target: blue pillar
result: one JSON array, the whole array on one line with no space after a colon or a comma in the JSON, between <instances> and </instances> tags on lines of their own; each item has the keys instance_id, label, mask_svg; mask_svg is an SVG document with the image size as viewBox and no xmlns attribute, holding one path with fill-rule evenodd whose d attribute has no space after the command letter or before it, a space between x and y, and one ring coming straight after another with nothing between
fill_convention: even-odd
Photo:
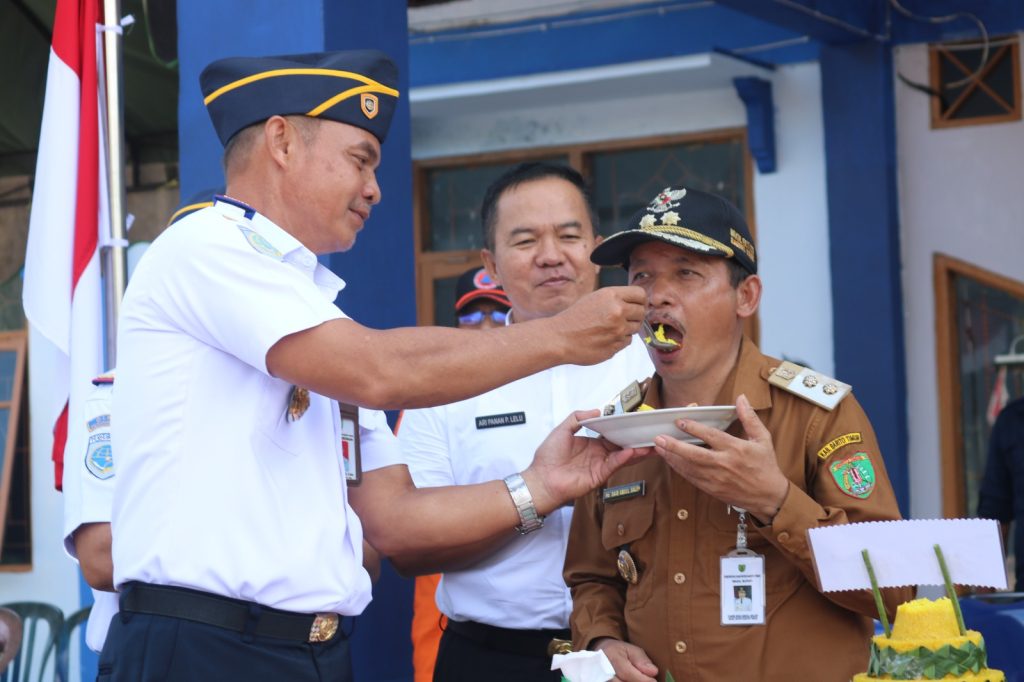
<instances>
[{"instance_id":1,"label":"blue pillar","mask_svg":"<svg viewBox=\"0 0 1024 682\"><path fill-rule=\"evenodd\" d=\"M327 0L296 0L285 5L275 0L178 0L178 22L180 74L179 133L182 196L188 196L206 187L222 185L220 162L222 150L204 107L198 84L199 72L212 60L227 56L283 54L373 47L387 52L398 65L401 75L399 87L401 97L384 150L378 176L383 196L350 253L331 255L326 263L349 284L337 301L346 313L362 323L381 328L415 324L415 296L410 127L408 96L408 46L406 4L396 0L356 3ZM399 578L387 565L374 589L374 601L365 613L356 619L352 644L356 678L368 682L404 682L412 679L410 629L413 582Z\"/></svg>"},{"instance_id":2,"label":"blue pillar","mask_svg":"<svg viewBox=\"0 0 1024 682\"><path fill-rule=\"evenodd\" d=\"M896 164L892 48L871 42L849 45L823 47L821 54L822 90L825 135L836 371L838 378L853 384L855 393L873 423L900 506L905 515L909 510L908 494L906 382Z\"/></svg>"},{"instance_id":3,"label":"blue pillar","mask_svg":"<svg viewBox=\"0 0 1024 682\"><path fill-rule=\"evenodd\" d=\"M406 2L396 0L377 0L373 2L332 2L324 1L324 46L331 50L374 48L387 52L399 67L399 101L382 153L382 161L377 174L383 196L350 252L331 255L330 267L350 284L339 296L339 306L362 324L378 328L416 325L410 112L409 107L409 58ZM414 581L400 578L385 561L380 579L374 587L374 600L359 618L351 641L356 679L377 682L395 682L412 680L411 640L410 635Z\"/></svg>"}]
</instances>

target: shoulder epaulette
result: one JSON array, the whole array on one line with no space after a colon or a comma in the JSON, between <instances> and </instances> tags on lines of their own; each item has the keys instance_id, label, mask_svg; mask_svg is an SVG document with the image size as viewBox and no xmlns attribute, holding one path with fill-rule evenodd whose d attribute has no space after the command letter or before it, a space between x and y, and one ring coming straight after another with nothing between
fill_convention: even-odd
<instances>
[{"instance_id":1,"label":"shoulder epaulette","mask_svg":"<svg viewBox=\"0 0 1024 682\"><path fill-rule=\"evenodd\" d=\"M771 384L796 395L831 412L852 390L852 386L823 374L787 361L782 363L772 371L767 380Z\"/></svg>"},{"instance_id":2,"label":"shoulder epaulette","mask_svg":"<svg viewBox=\"0 0 1024 682\"><path fill-rule=\"evenodd\" d=\"M115 374L115 370L111 370L96 377L92 380L93 385L97 386L110 384L114 384Z\"/></svg>"},{"instance_id":3,"label":"shoulder epaulette","mask_svg":"<svg viewBox=\"0 0 1024 682\"><path fill-rule=\"evenodd\" d=\"M632 412L642 407L644 391L646 390L646 380L642 386L640 382L633 381L624 389L617 394L602 410L602 415L607 416Z\"/></svg>"}]
</instances>

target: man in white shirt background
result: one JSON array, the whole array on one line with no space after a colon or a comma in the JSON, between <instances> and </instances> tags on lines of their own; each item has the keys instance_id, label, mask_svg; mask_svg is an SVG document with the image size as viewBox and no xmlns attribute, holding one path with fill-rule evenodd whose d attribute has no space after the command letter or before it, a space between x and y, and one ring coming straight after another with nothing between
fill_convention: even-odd
<instances>
[{"instance_id":1,"label":"man in white shirt background","mask_svg":"<svg viewBox=\"0 0 1024 682\"><path fill-rule=\"evenodd\" d=\"M572 509L564 506L533 527L501 532L483 541L426 556L391 556L394 565L405 572L444 571L437 595L438 608L449 618L435 664L435 682L560 680L559 673L551 673L548 646L553 638L567 639L571 600L561 574ZM472 398L444 406L405 412L399 434L404 458L418 487L473 484L493 479L527 464L546 434L571 411L601 406L627 383L643 377L652 367L642 341L635 337L633 343L605 362L592 366L563 365L545 370ZM598 269L588 259L597 242L596 220L583 178L572 168L546 163L527 163L510 170L487 189L481 211L486 247L481 254L488 272L504 289L512 305L507 325L555 316L597 287Z\"/></svg>"}]
</instances>

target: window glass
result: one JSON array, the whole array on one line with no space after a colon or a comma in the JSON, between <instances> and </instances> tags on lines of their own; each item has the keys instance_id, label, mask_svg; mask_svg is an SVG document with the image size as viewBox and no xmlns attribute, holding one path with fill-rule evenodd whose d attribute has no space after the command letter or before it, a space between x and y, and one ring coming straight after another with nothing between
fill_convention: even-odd
<instances>
[{"instance_id":1,"label":"window glass","mask_svg":"<svg viewBox=\"0 0 1024 682\"><path fill-rule=\"evenodd\" d=\"M423 251L443 251L484 248L483 233L480 221L480 208L486 188L501 175L518 164L520 160L507 162L430 169L426 171L426 186L428 226L423 242ZM534 160L567 163L567 156L557 156Z\"/></svg>"},{"instance_id":2,"label":"window glass","mask_svg":"<svg viewBox=\"0 0 1024 682\"><path fill-rule=\"evenodd\" d=\"M18 355L16 351L12 350L0 350L0 402L7 402L11 400L13 392L13 384L17 363ZM5 442L0 439L0 443Z\"/></svg>"},{"instance_id":3,"label":"window glass","mask_svg":"<svg viewBox=\"0 0 1024 682\"><path fill-rule=\"evenodd\" d=\"M977 509L979 490L985 467L989 438L996 411L993 395L1005 390L1009 400L1024 394L1024 365L995 365L996 356L1010 353L1016 339L1016 351L1024 353L1024 340L1018 340L1024 333L1024 300L1004 290L989 286L969 277L961 275L956 277L957 324L964 464L963 479L967 514L973 516Z\"/></svg>"},{"instance_id":4,"label":"window glass","mask_svg":"<svg viewBox=\"0 0 1024 682\"><path fill-rule=\"evenodd\" d=\"M434 325L456 327L455 311L454 310L456 285L459 277L454 277L434 279L434 306L435 312Z\"/></svg>"}]
</instances>

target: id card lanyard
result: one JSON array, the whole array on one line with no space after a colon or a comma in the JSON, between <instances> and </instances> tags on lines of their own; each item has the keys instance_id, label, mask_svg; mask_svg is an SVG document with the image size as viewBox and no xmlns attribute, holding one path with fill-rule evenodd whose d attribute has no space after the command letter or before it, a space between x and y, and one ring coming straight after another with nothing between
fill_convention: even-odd
<instances>
[{"instance_id":1,"label":"id card lanyard","mask_svg":"<svg viewBox=\"0 0 1024 682\"><path fill-rule=\"evenodd\" d=\"M720 559L720 569L721 583L720 587L721 621L722 626L744 626L765 624L765 604L764 557L747 548L747 538L746 509L730 506L729 511L735 510L738 515L736 547Z\"/></svg>"}]
</instances>

